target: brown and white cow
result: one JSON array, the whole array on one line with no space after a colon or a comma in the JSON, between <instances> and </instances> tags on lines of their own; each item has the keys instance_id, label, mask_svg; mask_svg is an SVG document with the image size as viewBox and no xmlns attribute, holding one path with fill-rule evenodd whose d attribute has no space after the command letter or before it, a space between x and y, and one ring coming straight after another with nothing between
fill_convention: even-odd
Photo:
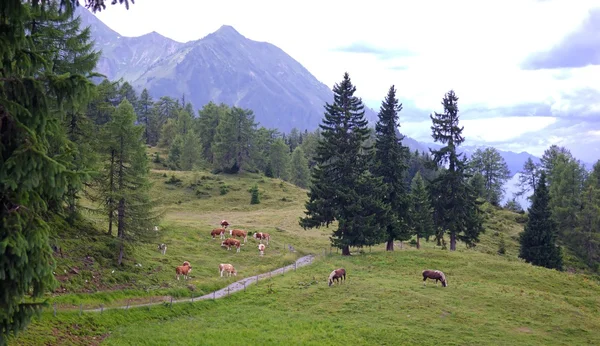
<instances>
[{"instance_id":1,"label":"brown and white cow","mask_svg":"<svg viewBox=\"0 0 600 346\"><path fill-rule=\"evenodd\" d=\"M253 234L253 237L257 239L262 243L262 240L265 239L268 246L270 238L270 237L269 233L259 232L257 232Z\"/></svg>"},{"instance_id":2,"label":"brown and white cow","mask_svg":"<svg viewBox=\"0 0 600 346\"><path fill-rule=\"evenodd\" d=\"M163 243L162 243L158 245L158 250L161 251L162 254L165 255L167 250L167 245Z\"/></svg>"},{"instance_id":3,"label":"brown and white cow","mask_svg":"<svg viewBox=\"0 0 600 346\"><path fill-rule=\"evenodd\" d=\"M222 220L220 223L220 224L223 228L227 228L230 224L227 220Z\"/></svg>"},{"instance_id":4,"label":"brown and white cow","mask_svg":"<svg viewBox=\"0 0 600 346\"><path fill-rule=\"evenodd\" d=\"M214 240L218 234L220 237L220 239L225 239L225 231L227 231L223 228L216 228L211 231L211 235Z\"/></svg>"},{"instance_id":5,"label":"brown and white cow","mask_svg":"<svg viewBox=\"0 0 600 346\"><path fill-rule=\"evenodd\" d=\"M227 247L228 250L232 249L231 248L231 246L235 246L237 249L236 253L237 252L240 252L240 246L241 244L239 240L232 238L226 238L221 244L221 246Z\"/></svg>"},{"instance_id":6,"label":"brown and white cow","mask_svg":"<svg viewBox=\"0 0 600 346\"><path fill-rule=\"evenodd\" d=\"M237 276L237 272L234 267L230 264L219 264L219 270L221 278L223 276L223 272L227 272L228 275L226 276L231 276L232 273L235 276Z\"/></svg>"},{"instance_id":7,"label":"brown and white cow","mask_svg":"<svg viewBox=\"0 0 600 346\"><path fill-rule=\"evenodd\" d=\"M264 254L265 246L264 244L259 244L258 247L260 255L261 256L265 255Z\"/></svg>"},{"instance_id":8,"label":"brown and white cow","mask_svg":"<svg viewBox=\"0 0 600 346\"><path fill-rule=\"evenodd\" d=\"M235 229L231 229L229 232L231 237L239 237L244 239L244 245L247 241L247 231L243 230Z\"/></svg>"},{"instance_id":9,"label":"brown and white cow","mask_svg":"<svg viewBox=\"0 0 600 346\"><path fill-rule=\"evenodd\" d=\"M179 276L182 275L183 275L184 279L188 279L188 276L189 274L192 270L192 268L189 262L185 260L182 266L177 266L176 269L176 276L177 280L179 280Z\"/></svg>"}]
</instances>

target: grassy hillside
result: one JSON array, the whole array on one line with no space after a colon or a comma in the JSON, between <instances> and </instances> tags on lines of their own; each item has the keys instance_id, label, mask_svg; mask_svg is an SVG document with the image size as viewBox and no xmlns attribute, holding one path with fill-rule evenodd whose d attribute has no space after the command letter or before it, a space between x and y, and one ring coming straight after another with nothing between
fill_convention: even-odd
<instances>
[{"instance_id":1,"label":"grassy hillside","mask_svg":"<svg viewBox=\"0 0 600 346\"><path fill-rule=\"evenodd\" d=\"M313 265L302 268L297 271L249 286L248 290L220 300L178 304L127 310L105 311L103 315L85 312L81 317L75 312L61 314L55 318L48 312L44 317L44 323L36 323L14 344L45 343L56 345L73 343L92 344L102 338L107 345L189 345L197 343L227 345L254 344L412 344L567 345L600 344L600 288L598 283L578 274L567 274L532 266L500 257L469 251L454 252L410 249L391 253L380 251L344 258L334 254L319 258ZM430 282L424 287L419 273L425 268L440 268L447 274L449 286L445 288ZM349 275L346 284L328 288L325 281L331 269L344 266ZM67 331L60 340L58 331Z\"/></svg>"},{"instance_id":2,"label":"grassy hillside","mask_svg":"<svg viewBox=\"0 0 600 346\"><path fill-rule=\"evenodd\" d=\"M107 307L207 294L236 280L283 266L308 253L321 254L329 248L330 229L302 230L297 219L303 215L306 191L282 181L248 173L237 175L215 175L208 172L176 172L164 170L163 164L152 163L151 179L154 183L153 197L159 199L164 215L156 242L165 242L169 249L164 257L156 248L156 244L140 244L128 249L123 267L116 267L117 248L113 238L105 234L107 224L101 215L89 214L73 228L59 221L54 222L62 237L52 240L62 247L64 257L57 256L56 276L62 284L48 301L57 304L60 313L54 318L50 309L12 343L18 345L41 344L95 344L102 340L108 344L194 344L198 339L207 344L242 344L265 343L337 344L350 342L361 344L581 344L600 340L600 290L597 280L584 275L563 273L531 266L518 259L518 233L522 232L525 216L485 205L486 230L476 248L468 249L460 243L456 252L443 251L433 242L424 242L420 252L407 242L399 250L389 254L383 245L361 251L353 249L354 256L345 259L335 253L319 258L314 264L292 273L249 287L247 291L221 300L176 304L171 308L164 306L79 315L78 308ZM263 258L259 256L255 240L250 237L239 253L221 248L219 239L211 240L210 231L218 226L221 218L230 221L233 228L269 232L273 238ZM420 271L427 268L440 269L447 274L450 286L446 288L421 285ZM325 282L330 270L344 265L350 275L347 285L328 289ZM193 267L190 280L175 280L174 268L185 260L190 261ZM239 272L236 278L218 277L218 263L232 263ZM261 193L261 204L251 206L249 188L256 183ZM236 319L235 333L224 336L222 328ZM498 255L499 240L504 238L506 255ZM292 244L297 252L287 251L287 244Z\"/></svg>"}]
</instances>

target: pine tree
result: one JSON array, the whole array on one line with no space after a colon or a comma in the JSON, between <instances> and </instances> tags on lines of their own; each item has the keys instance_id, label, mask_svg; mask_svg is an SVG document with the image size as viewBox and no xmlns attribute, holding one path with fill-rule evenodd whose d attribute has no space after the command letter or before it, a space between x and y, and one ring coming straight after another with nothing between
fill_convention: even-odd
<instances>
[{"instance_id":1,"label":"pine tree","mask_svg":"<svg viewBox=\"0 0 600 346\"><path fill-rule=\"evenodd\" d=\"M202 108L199 112L199 116L196 123L196 132L198 133L203 149L203 157L209 164L213 164L213 148L217 126L218 126L220 121L229 112L229 108L226 104L217 105L211 101Z\"/></svg>"},{"instance_id":2,"label":"pine tree","mask_svg":"<svg viewBox=\"0 0 600 346\"><path fill-rule=\"evenodd\" d=\"M50 2L8 0L0 3L0 210L0 344L5 344L9 334L14 334L27 326L32 316L43 304L36 302L25 302L24 296L39 298L56 283L52 273L54 262L48 240L50 230L46 220L48 213L46 202L62 200L69 187L79 178L70 170L72 163L69 157L56 152L51 146L68 141L60 118L65 112L56 105L70 109L83 101L94 85L84 76L77 74L66 74L58 75L52 71L52 57L41 43L40 30L26 26L38 12L36 6L51 5ZM63 9L69 15L73 11L69 1Z\"/></svg>"},{"instance_id":3,"label":"pine tree","mask_svg":"<svg viewBox=\"0 0 600 346\"><path fill-rule=\"evenodd\" d=\"M260 204L260 199L258 186L255 184L251 187L250 191L251 195L251 204Z\"/></svg>"},{"instance_id":4,"label":"pine tree","mask_svg":"<svg viewBox=\"0 0 600 346\"><path fill-rule=\"evenodd\" d=\"M410 212L407 219L410 228L417 237L417 249L420 249L420 240L423 238L427 239L435 234L435 228L433 222L433 211L429 194L425 186L424 181L419 172L417 172L412 182L410 198Z\"/></svg>"},{"instance_id":5,"label":"pine tree","mask_svg":"<svg viewBox=\"0 0 600 346\"><path fill-rule=\"evenodd\" d=\"M201 163L202 157L201 158L202 148L199 139L194 129L190 129L182 138L182 145L179 165L182 170L191 170L195 167Z\"/></svg>"},{"instance_id":6,"label":"pine tree","mask_svg":"<svg viewBox=\"0 0 600 346\"><path fill-rule=\"evenodd\" d=\"M317 164L312 175L312 183L308 195L309 199L306 203L306 217L300 219L300 224L304 229L325 226L337 220L338 228L331 234L332 245L342 249L342 255L350 255L350 246L362 247L377 244L383 239L383 232L379 224L380 219L387 217L388 208L383 202L383 191L381 178L374 178L368 170L373 157L372 149L363 146L369 135L368 123L364 116L364 106L361 99L353 95L357 89L352 84L349 75L345 73L342 82L334 86L334 104L325 103L326 112L322 124L320 124L322 139L319 143L315 160Z\"/></svg>"},{"instance_id":7,"label":"pine tree","mask_svg":"<svg viewBox=\"0 0 600 346\"><path fill-rule=\"evenodd\" d=\"M288 180L289 172L289 160L290 158L288 145L284 142L282 138L278 138L271 146L269 156L269 160L272 171L274 177L284 180Z\"/></svg>"},{"instance_id":8,"label":"pine tree","mask_svg":"<svg viewBox=\"0 0 600 346\"><path fill-rule=\"evenodd\" d=\"M148 171L148 162L142 140L143 126L133 124L136 118L133 106L125 99L117 109L111 121L106 126L105 131L107 159L110 164L102 175L111 175L107 180L112 180L113 184L111 190L99 189L103 200L112 199L112 205L107 212L116 214L117 235L119 243L118 265L122 263L126 243L132 242L142 239L151 239L152 233L146 231L154 224L157 217L152 210L154 205L148 195L150 184L147 177Z\"/></svg>"},{"instance_id":9,"label":"pine tree","mask_svg":"<svg viewBox=\"0 0 600 346\"><path fill-rule=\"evenodd\" d=\"M309 186L310 178L310 171L308 167L308 162L303 151L301 146L297 146L294 150L291 157L291 170L290 182L302 188L306 188Z\"/></svg>"},{"instance_id":10,"label":"pine tree","mask_svg":"<svg viewBox=\"0 0 600 346\"><path fill-rule=\"evenodd\" d=\"M519 191L515 195L518 197L530 192L534 192L536 186L538 181L540 170L538 165L536 165L530 157L524 164L523 168L520 172L518 185ZM531 196L527 198L531 201Z\"/></svg>"},{"instance_id":11,"label":"pine tree","mask_svg":"<svg viewBox=\"0 0 600 346\"><path fill-rule=\"evenodd\" d=\"M519 257L532 264L549 268L562 269L562 260L560 248L556 246L557 226L552 217L549 205L550 198L546 182L546 177L545 172L541 172L538 183L533 196L532 204L528 211L529 215L528 221L524 228L524 232L520 233L520 252Z\"/></svg>"},{"instance_id":12,"label":"pine tree","mask_svg":"<svg viewBox=\"0 0 600 346\"><path fill-rule=\"evenodd\" d=\"M396 89L392 84L385 99L382 103L378 116L379 118L375 128L375 159L372 171L375 176L382 178L385 189L385 196L384 201L390 208L389 218L381 221L382 228L385 229L387 241L386 250L394 251L394 240L410 240L410 232L408 228L408 211L409 202L408 189L405 183L405 175L407 174L409 153L408 148L402 145L402 137L397 137L399 113L403 108L396 97Z\"/></svg>"},{"instance_id":13,"label":"pine tree","mask_svg":"<svg viewBox=\"0 0 600 346\"><path fill-rule=\"evenodd\" d=\"M585 187L582 196L582 204L581 209L577 214L576 228L572 242L577 253L581 255L587 264L595 270L600 270L600 160L594 166L592 171L585 183Z\"/></svg>"},{"instance_id":14,"label":"pine tree","mask_svg":"<svg viewBox=\"0 0 600 346\"><path fill-rule=\"evenodd\" d=\"M433 161L437 167L448 164L448 169L441 172L437 178L430 185L434 202L436 226L443 231L447 231L450 235L450 251L456 250L456 239L464 241L469 246L473 246L478 240L478 236L483 231L481 213L475 192L466 180L467 176L465 172L466 158L461 158L462 154L457 152L457 147L465 141L462 135L463 127L459 127L459 119L457 102L458 98L451 89L445 96L442 102L444 113L440 114L436 112L430 116L433 123L432 134L434 141L446 144L438 150L430 150L433 155Z\"/></svg>"},{"instance_id":15,"label":"pine tree","mask_svg":"<svg viewBox=\"0 0 600 346\"><path fill-rule=\"evenodd\" d=\"M478 173L482 175L484 184L484 198L493 205L498 206L504 194L504 185L509 178L510 180L510 171L504 159L496 149L492 147L490 147L483 150L479 149L476 150L471 157L468 167L471 174Z\"/></svg>"},{"instance_id":16,"label":"pine tree","mask_svg":"<svg viewBox=\"0 0 600 346\"><path fill-rule=\"evenodd\" d=\"M144 125L144 138L146 145L156 144L157 139L150 136L151 131L150 122L153 106L154 103L148 91L144 88L140 96L139 100L137 104L136 113L138 117L138 122Z\"/></svg>"},{"instance_id":17,"label":"pine tree","mask_svg":"<svg viewBox=\"0 0 600 346\"><path fill-rule=\"evenodd\" d=\"M250 163L252 144L257 125L254 121L254 115L252 110L244 109L233 107L219 119L219 123L217 127L214 139L213 150L214 163L215 168L220 169L227 173L236 173L246 168Z\"/></svg>"}]
</instances>

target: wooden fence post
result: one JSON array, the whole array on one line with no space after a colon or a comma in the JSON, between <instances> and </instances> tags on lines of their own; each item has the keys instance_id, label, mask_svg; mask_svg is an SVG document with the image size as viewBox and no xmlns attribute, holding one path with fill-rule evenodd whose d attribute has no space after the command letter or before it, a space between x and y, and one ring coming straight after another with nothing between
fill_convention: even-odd
<instances>
[{"instance_id":1,"label":"wooden fence post","mask_svg":"<svg viewBox=\"0 0 600 346\"><path fill-rule=\"evenodd\" d=\"M244 292L246 292L246 281L243 282L244 286Z\"/></svg>"},{"instance_id":2,"label":"wooden fence post","mask_svg":"<svg viewBox=\"0 0 600 346\"><path fill-rule=\"evenodd\" d=\"M227 290L227 294L229 297L230 293L230 288L228 285Z\"/></svg>"},{"instance_id":3,"label":"wooden fence post","mask_svg":"<svg viewBox=\"0 0 600 346\"><path fill-rule=\"evenodd\" d=\"M127 311L129 309L130 301L128 298L126 309Z\"/></svg>"},{"instance_id":4,"label":"wooden fence post","mask_svg":"<svg viewBox=\"0 0 600 346\"><path fill-rule=\"evenodd\" d=\"M103 314L104 306L105 305L101 304L101 314Z\"/></svg>"},{"instance_id":5,"label":"wooden fence post","mask_svg":"<svg viewBox=\"0 0 600 346\"><path fill-rule=\"evenodd\" d=\"M170 300L170 307L172 310L173 302L173 298L171 295Z\"/></svg>"},{"instance_id":6,"label":"wooden fence post","mask_svg":"<svg viewBox=\"0 0 600 346\"><path fill-rule=\"evenodd\" d=\"M216 291L214 291L213 294L213 300L217 299L216 298Z\"/></svg>"},{"instance_id":7,"label":"wooden fence post","mask_svg":"<svg viewBox=\"0 0 600 346\"><path fill-rule=\"evenodd\" d=\"M79 316L83 315L82 314L82 303L80 303L80 307Z\"/></svg>"},{"instance_id":8,"label":"wooden fence post","mask_svg":"<svg viewBox=\"0 0 600 346\"><path fill-rule=\"evenodd\" d=\"M294 262L294 271L296 271L297 267L297 262Z\"/></svg>"}]
</instances>

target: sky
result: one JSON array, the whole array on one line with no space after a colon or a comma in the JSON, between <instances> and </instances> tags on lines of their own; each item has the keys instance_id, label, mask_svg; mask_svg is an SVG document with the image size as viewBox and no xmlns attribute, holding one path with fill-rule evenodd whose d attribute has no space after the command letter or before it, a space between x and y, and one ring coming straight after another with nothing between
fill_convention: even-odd
<instances>
[{"instance_id":1,"label":"sky","mask_svg":"<svg viewBox=\"0 0 600 346\"><path fill-rule=\"evenodd\" d=\"M600 159L600 0L508 0L502 1L460 0L400 1L306 0L301 2L232 0L224 1L170 0L137 0L127 12L124 6L110 5L96 16L122 36L138 36L154 31L179 42L197 40L215 31L222 25L230 25L247 38L272 43L282 49L305 67L318 79L330 87L342 79L344 72L348 72L365 104L377 111L390 86L395 85L404 108L400 113L400 132L420 141L431 142L430 112L444 112L441 103L445 93L453 89L459 98L460 121L468 145L490 145L502 150L523 151L539 156L552 144L568 147L577 158L592 163Z\"/></svg>"}]
</instances>

